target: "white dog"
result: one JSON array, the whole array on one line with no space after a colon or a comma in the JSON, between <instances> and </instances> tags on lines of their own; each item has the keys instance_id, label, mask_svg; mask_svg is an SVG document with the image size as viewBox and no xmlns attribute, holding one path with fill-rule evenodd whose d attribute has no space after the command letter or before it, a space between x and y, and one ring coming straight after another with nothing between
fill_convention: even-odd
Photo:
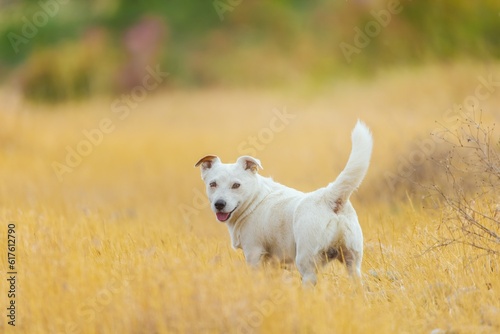
<instances>
[{"instance_id":1,"label":"white dog","mask_svg":"<svg viewBox=\"0 0 500 334\"><path fill-rule=\"evenodd\" d=\"M364 123L358 121L352 132L352 150L346 166L336 180L325 187L310 193L303 193L280 184L257 173L258 169L263 167L258 159L248 156L242 156L233 164L223 164L217 156L209 155L199 160L195 166L201 166L201 175L206 184L209 200L218 220L227 224L234 249L242 248L247 262L254 267L264 258L273 256L287 263L295 261L304 283L316 283L316 269L333 259L338 259L346 264L349 274L357 279L361 279L361 265L363 253L363 237L356 213L349 200L350 195L360 184L368 169L373 143L371 133Z\"/></svg>"}]
</instances>

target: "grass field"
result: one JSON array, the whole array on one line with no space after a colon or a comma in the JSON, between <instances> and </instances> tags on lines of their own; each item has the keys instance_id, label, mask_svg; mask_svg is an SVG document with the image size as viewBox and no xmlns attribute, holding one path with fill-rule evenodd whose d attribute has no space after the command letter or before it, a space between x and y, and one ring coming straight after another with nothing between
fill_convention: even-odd
<instances>
[{"instance_id":1,"label":"grass field","mask_svg":"<svg viewBox=\"0 0 500 334\"><path fill-rule=\"evenodd\" d=\"M0 109L0 264L0 304L2 311L0 333L459 333L495 333L500 331L500 281L498 257L476 256L475 250L458 244L443 248L431 248L446 232L438 228L443 208L423 209L418 199L404 193L404 182L398 180L398 188L391 187L386 175L398 175L398 164L411 153L408 148L424 138L440 123L451 122L449 107L477 100L486 120L499 121L500 85L493 73L500 73L498 65L457 64L380 73L374 80L345 82L313 92L298 85L275 91L217 89L170 92L151 92L135 106L115 110L112 100L99 100L48 107L5 102ZM217 154L227 163L244 154L253 153L264 163L262 174L303 191L311 191L332 181L345 165L350 149L349 133L359 117L373 130L375 145L370 170L358 192L352 196L365 236L364 289L357 292L341 264L333 263L322 270L315 289L302 289L298 271L269 266L256 270L248 269L241 251L232 250L225 226L214 219L204 196L204 187L194 163L205 154ZM7 249L8 226L15 237L15 297L9 297ZM15 302L15 328L7 323L11 300ZM5 94L4 101L16 101Z\"/></svg>"}]
</instances>

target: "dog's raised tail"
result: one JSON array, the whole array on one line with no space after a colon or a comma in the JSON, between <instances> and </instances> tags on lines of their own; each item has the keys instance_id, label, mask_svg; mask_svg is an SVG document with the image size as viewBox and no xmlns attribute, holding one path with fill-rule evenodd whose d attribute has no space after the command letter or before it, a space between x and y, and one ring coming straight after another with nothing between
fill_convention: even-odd
<instances>
[{"instance_id":1,"label":"dog's raised tail","mask_svg":"<svg viewBox=\"0 0 500 334\"><path fill-rule=\"evenodd\" d=\"M336 179L336 180L327 186L327 194L328 200L331 204L334 212L337 213L355 190L359 187L368 169L373 145L373 141L371 133L367 126L362 122L359 119L351 134L352 144L351 152L347 163L344 169Z\"/></svg>"}]
</instances>

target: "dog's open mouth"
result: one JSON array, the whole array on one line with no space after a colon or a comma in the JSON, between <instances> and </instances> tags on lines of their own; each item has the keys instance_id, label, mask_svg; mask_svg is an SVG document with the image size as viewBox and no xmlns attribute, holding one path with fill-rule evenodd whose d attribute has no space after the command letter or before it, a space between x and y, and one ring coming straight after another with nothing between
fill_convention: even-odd
<instances>
[{"instance_id":1,"label":"dog's open mouth","mask_svg":"<svg viewBox=\"0 0 500 334\"><path fill-rule=\"evenodd\" d=\"M217 219L221 222L225 222L226 221L230 218L232 213L236 210L237 207L230 212L217 212L216 215Z\"/></svg>"}]
</instances>

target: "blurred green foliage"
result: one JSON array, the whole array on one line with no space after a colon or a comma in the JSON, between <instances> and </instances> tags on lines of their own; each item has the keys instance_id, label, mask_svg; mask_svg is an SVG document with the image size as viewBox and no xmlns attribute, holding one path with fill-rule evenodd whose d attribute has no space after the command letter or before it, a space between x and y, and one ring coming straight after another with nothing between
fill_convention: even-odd
<instances>
[{"instance_id":1,"label":"blurred green foliage","mask_svg":"<svg viewBox=\"0 0 500 334\"><path fill-rule=\"evenodd\" d=\"M0 72L7 82L15 81L30 99L58 101L101 94L112 94L129 89L138 75L136 67L159 64L170 73L168 84L174 86L237 85L279 85L298 80L319 84L347 75L370 73L381 67L468 58L495 60L500 57L500 1L496 0L353 0L343 1L313 0L309 1L287 0L268 1L260 0L211 0L205 1L154 0L144 1L118 0L21 0L0 3ZM127 33L142 20L149 17L162 23L156 43L144 57L133 47L148 49L140 41L145 35L139 35L137 43L127 46ZM123 83L129 72L128 85ZM390 12L391 7L398 8L397 12Z\"/></svg>"}]
</instances>

